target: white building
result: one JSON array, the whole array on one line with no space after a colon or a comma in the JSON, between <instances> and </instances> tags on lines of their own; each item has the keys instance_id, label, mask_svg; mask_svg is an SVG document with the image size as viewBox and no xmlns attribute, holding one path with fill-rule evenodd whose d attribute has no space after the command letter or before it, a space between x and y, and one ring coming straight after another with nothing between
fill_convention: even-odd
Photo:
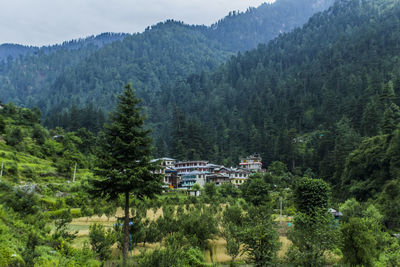
<instances>
[{"instance_id":1,"label":"white building","mask_svg":"<svg viewBox=\"0 0 400 267\"><path fill-rule=\"evenodd\" d=\"M254 172L258 172L262 170L262 159L258 154L254 154L245 158L242 158L240 163L238 164L243 168Z\"/></svg>"}]
</instances>

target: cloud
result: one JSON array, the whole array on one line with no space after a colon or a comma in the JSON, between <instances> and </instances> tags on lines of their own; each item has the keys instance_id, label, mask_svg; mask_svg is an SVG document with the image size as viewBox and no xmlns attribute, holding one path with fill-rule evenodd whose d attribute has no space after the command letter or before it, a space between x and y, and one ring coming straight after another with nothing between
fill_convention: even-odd
<instances>
[{"instance_id":1,"label":"cloud","mask_svg":"<svg viewBox=\"0 0 400 267\"><path fill-rule=\"evenodd\" d=\"M143 31L146 27L168 19L179 20L189 24L201 24L210 25L226 15L229 11L236 10L244 11L250 6L257 6L269 0L111 0L1 0L0 9L0 43L18 43L28 45L49 45L104 32L127 32L131 33Z\"/></svg>"}]
</instances>

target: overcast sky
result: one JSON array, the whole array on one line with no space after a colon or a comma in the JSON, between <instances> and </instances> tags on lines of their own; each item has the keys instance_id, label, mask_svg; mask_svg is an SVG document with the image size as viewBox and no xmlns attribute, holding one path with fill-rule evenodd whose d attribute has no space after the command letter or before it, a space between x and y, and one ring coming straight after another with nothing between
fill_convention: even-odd
<instances>
[{"instance_id":1,"label":"overcast sky","mask_svg":"<svg viewBox=\"0 0 400 267\"><path fill-rule=\"evenodd\" d=\"M202 24L209 25L226 15L229 11L236 10L244 11L250 6L256 7L265 2L270 2L274 0L0 0L0 43L14 43L37 46L54 44L69 40L98 34L104 32L124 32L129 33L142 32L146 27L168 19L179 20L189 24Z\"/></svg>"}]
</instances>

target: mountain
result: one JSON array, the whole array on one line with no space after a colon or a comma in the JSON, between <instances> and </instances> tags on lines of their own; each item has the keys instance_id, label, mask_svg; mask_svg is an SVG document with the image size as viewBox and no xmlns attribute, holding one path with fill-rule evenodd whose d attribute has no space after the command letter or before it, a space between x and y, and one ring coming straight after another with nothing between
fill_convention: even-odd
<instances>
[{"instance_id":1,"label":"mountain","mask_svg":"<svg viewBox=\"0 0 400 267\"><path fill-rule=\"evenodd\" d=\"M26 56L43 52L47 54L58 50L62 48L66 49L71 50L81 49L90 45L93 45L100 48L107 44L114 42L114 41L123 39L127 34L104 33L99 35L70 41L59 45L45 46L43 47L27 46L16 44L0 44L0 61L6 61L9 59L17 60L20 56L24 57Z\"/></svg>"},{"instance_id":2,"label":"mountain","mask_svg":"<svg viewBox=\"0 0 400 267\"><path fill-rule=\"evenodd\" d=\"M11 58L12 59L18 58L20 56L25 56L29 54L31 54L35 52L40 48L31 46L26 46L15 44L1 44L0 47L0 61L6 61Z\"/></svg>"},{"instance_id":3,"label":"mountain","mask_svg":"<svg viewBox=\"0 0 400 267\"><path fill-rule=\"evenodd\" d=\"M315 13L325 10L333 4L334 0L303 0L299 1L287 0L279 0L272 3L265 3L257 8L250 8L245 12L230 12L229 15L214 24L203 32L210 38L219 41L226 48L232 51L246 51L254 48L261 43L266 43L282 33L288 32L295 28L303 25Z\"/></svg>"},{"instance_id":4,"label":"mountain","mask_svg":"<svg viewBox=\"0 0 400 267\"><path fill-rule=\"evenodd\" d=\"M38 106L46 117L47 126L69 126L62 122L72 105L82 108L91 104L107 111L114 106L116 94L120 92L123 85L131 80L139 95L144 99L144 104L151 109L163 88L180 80L184 80L190 74L213 69L239 50L254 48L258 43L270 40L283 31L291 30L296 26L301 26L313 13L329 6L334 0L304 0L300 1L290 0L279 0L271 4L265 4L256 9L250 9L245 13L231 14L211 27L186 25L182 23L170 20L150 27L143 33L126 36L123 40L99 47L87 45L75 50L69 49L64 44L54 51L45 53L45 49L14 61L0 64L0 91L3 102L11 102L29 107ZM249 38L249 42L243 42L243 38Z\"/></svg>"},{"instance_id":5,"label":"mountain","mask_svg":"<svg viewBox=\"0 0 400 267\"><path fill-rule=\"evenodd\" d=\"M366 0L340 0L325 12L314 15L304 27L282 35L268 43L248 52L233 57L211 74L194 75L162 92L158 106L162 110L150 118L155 126L159 117L171 127L162 131L156 144L164 144L163 150L178 158L205 158L228 165L236 163L240 157L256 152L260 153L266 166L277 160L284 161L295 174L306 172L323 178L335 185L346 185L347 190L361 191L357 196L366 195L380 190L385 182L395 176L400 165L392 156L399 152L392 138L397 125L400 121L400 102L397 96L400 92L400 3L396 1Z\"/></svg>"}]
</instances>

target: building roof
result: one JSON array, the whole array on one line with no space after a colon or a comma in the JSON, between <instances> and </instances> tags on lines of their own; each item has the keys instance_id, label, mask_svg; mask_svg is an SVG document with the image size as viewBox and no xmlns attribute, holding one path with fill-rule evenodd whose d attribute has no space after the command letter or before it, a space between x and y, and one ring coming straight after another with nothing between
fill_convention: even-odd
<instances>
[{"instance_id":1,"label":"building roof","mask_svg":"<svg viewBox=\"0 0 400 267\"><path fill-rule=\"evenodd\" d=\"M191 175L203 174L207 174L210 172L203 172L197 171L194 171L190 172L182 174L182 176Z\"/></svg>"},{"instance_id":2,"label":"building roof","mask_svg":"<svg viewBox=\"0 0 400 267\"><path fill-rule=\"evenodd\" d=\"M177 161L176 164L192 163L201 162L209 163L208 162L210 161L202 160L194 160L192 161Z\"/></svg>"},{"instance_id":3,"label":"building roof","mask_svg":"<svg viewBox=\"0 0 400 267\"><path fill-rule=\"evenodd\" d=\"M175 159L169 158L156 158L158 159L154 159L149 162L153 163L159 161L175 161Z\"/></svg>"}]
</instances>

